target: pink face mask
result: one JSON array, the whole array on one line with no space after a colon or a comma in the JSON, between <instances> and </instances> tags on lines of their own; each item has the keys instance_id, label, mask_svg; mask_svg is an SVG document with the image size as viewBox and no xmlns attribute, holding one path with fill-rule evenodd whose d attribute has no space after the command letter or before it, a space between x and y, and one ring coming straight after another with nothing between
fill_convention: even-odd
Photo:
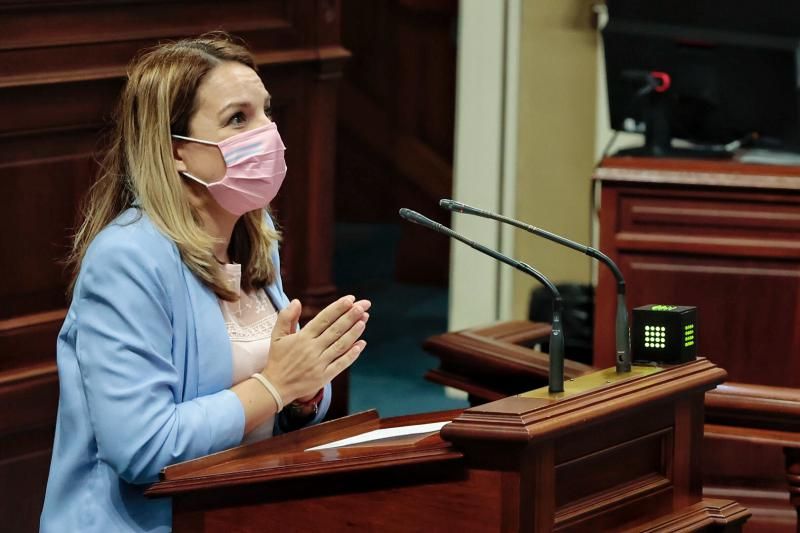
<instances>
[{"instance_id":1,"label":"pink face mask","mask_svg":"<svg viewBox=\"0 0 800 533\"><path fill-rule=\"evenodd\" d=\"M236 216L240 216L250 211L264 208L273 200L281 186L287 171L284 156L285 147L279 134L275 122L258 128L234 135L218 143L177 135L171 135L175 138L214 146L218 147L226 164L226 173L222 179L213 183L206 183L187 172L181 172L187 177L207 187L211 195L223 208Z\"/></svg>"}]
</instances>

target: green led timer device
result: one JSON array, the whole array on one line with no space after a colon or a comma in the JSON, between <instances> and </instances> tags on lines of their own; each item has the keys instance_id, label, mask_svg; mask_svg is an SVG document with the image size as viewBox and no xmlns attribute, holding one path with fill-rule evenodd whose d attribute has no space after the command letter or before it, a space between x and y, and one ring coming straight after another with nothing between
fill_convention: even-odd
<instances>
[{"instance_id":1,"label":"green led timer device","mask_svg":"<svg viewBox=\"0 0 800 533\"><path fill-rule=\"evenodd\" d=\"M633 309L632 320L632 357L635 362L652 362L674 364L692 361L696 358L697 333L696 312L696 307L692 306L657 305L647 305Z\"/></svg>"}]
</instances>

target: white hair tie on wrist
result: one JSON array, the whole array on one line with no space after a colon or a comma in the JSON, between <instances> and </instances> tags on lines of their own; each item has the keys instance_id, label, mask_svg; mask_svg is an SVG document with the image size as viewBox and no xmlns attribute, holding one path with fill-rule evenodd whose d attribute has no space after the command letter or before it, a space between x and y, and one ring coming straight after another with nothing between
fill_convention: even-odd
<instances>
[{"instance_id":1,"label":"white hair tie on wrist","mask_svg":"<svg viewBox=\"0 0 800 533\"><path fill-rule=\"evenodd\" d=\"M277 404L277 412L281 412L284 408L284 404L278 391L274 386L263 374L259 373L254 373L250 378L254 378L261 383L272 396Z\"/></svg>"}]
</instances>

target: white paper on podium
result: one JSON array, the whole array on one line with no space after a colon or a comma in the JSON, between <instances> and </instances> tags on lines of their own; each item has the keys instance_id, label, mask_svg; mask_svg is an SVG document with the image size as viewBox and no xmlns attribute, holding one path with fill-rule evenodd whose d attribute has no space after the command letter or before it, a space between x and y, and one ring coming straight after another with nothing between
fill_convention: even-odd
<instances>
[{"instance_id":1,"label":"white paper on podium","mask_svg":"<svg viewBox=\"0 0 800 533\"><path fill-rule=\"evenodd\" d=\"M361 434L307 449L304 451L316 451L384 439L410 435L437 432L450 421L439 422L398 427L374 430Z\"/></svg>"}]
</instances>

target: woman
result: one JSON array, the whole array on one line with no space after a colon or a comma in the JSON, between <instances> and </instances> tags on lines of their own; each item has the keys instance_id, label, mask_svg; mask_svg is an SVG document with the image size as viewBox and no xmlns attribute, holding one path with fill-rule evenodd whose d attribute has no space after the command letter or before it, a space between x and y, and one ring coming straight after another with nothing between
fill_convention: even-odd
<instances>
[{"instance_id":1,"label":"woman","mask_svg":"<svg viewBox=\"0 0 800 533\"><path fill-rule=\"evenodd\" d=\"M355 361L366 343L359 339L365 328L370 302L347 296L330 305L298 332L301 302L288 300L282 288L277 247L278 236L265 209L277 192L286 172L281 137L269 114L270 96L259 78L252 55L224 35L214 35L159 46L133 61L117 112L113 137L74 243L72 301L57 344L60 396L55 441L41 525L42 531L158 531L171 529L171 501L145 499L143 491L163 467L321 420L330 404L330 380Z\"/></svg>"}]
</instances>

